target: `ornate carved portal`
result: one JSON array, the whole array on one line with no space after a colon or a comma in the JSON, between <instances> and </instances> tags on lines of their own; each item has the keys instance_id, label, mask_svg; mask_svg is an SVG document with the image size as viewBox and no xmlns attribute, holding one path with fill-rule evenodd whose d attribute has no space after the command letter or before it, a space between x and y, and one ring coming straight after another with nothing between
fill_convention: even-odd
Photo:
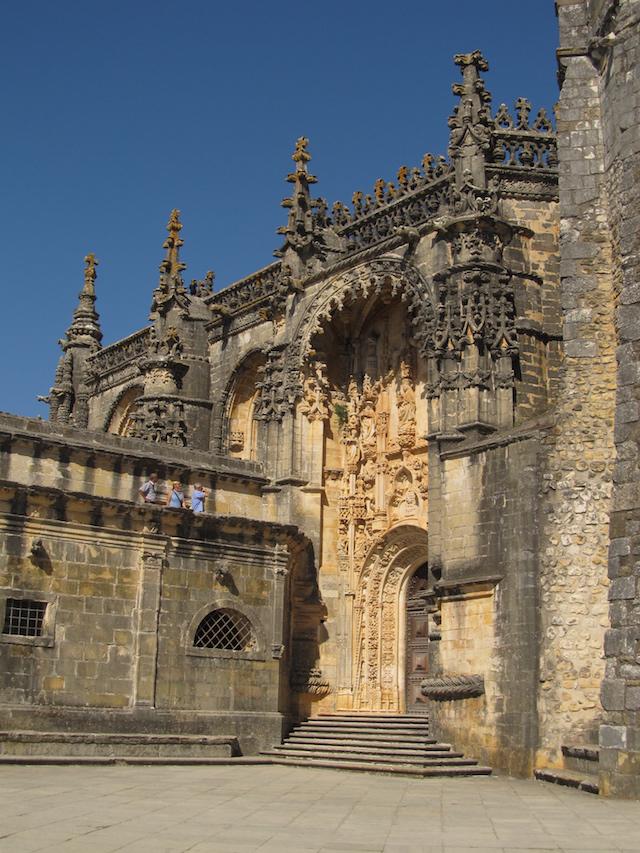
<instances>
[{"instance_id":1,"label":"ornate carved portal","mask_svg":"<svg viewBox=\"0 0 640 853\"><path fill-rule=\"evenodd\" d=\"M309 421L309 445L324 441L326 498L337 525L325 528L326 549L337 555L338 606L335 625L338 653L334 696L338 708L399 711L404 708L404 652L405 616L403 598L407 581L416 568L427 561L428 448L427 443L427 364L416 352L407 307L389 279L368 293L346 294L317 326L307 345L298 415Z\"/></svg>"},{"instance_id":2,"label":"ornate carved portal","mask_svg":"<svg viewBox=\"0 0 640 853\"><path fill-rule=\"evenodd\" d=\"M388 531L371 549L358 575L353 614L353 708L359 710L380 710L402 712L409 708L405 702L406 678L404 663L407 645L406 600L412 578L417 567L424 563L427 552L427 532L418 526L403 524Z\"/></svg>"}]
</instances>

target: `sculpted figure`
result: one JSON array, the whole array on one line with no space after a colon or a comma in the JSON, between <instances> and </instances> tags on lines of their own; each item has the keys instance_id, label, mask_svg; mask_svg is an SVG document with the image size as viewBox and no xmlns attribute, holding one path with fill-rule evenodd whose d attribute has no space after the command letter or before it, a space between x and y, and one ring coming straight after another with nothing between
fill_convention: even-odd
<instances>
[{"instance_id":1,"label":"sculpted figure","mask_svg":"<svg viewBox=\"0 0 640 853\"><path fill-rule=\"evenodd\" d=\"M401 443L406 442L414 442L415 438L416 420L416 409L415 394L407 363L401 362L401 382L398 397L398 433Z\"/></svg>"},{"instance_id":2,"label":"sculpted figure","mask_svg":"<svg viewBox=\"0 0 640 853\"><path fill-rule=\"evenodd\" d=\"M361 431L360 429L361 440L363 448L367 448L375 445L376 439L376 434L375 411L370 401L366 401L360 415Z\"/></svg>"}]
</instances>

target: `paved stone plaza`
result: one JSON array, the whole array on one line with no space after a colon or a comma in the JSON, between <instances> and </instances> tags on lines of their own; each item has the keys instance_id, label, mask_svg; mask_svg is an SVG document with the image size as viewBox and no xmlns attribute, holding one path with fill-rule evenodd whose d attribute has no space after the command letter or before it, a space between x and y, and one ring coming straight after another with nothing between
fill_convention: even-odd
<instances>
[{"instance_id":1,"label":"paved stone plaza","mask_svg":"<svg viewBox=\"0 0 640 853\"><path fill-rule=\"evenodd\" d=\"M407 853L446 853L492 851L640 851L640 805L636 802L608 800L552 785L503 777L422 780L326 770L270 766L206 767L34 767L4 766L0 788L0 850L21 853L36 851L67 851L71 853L105 853L116 850L161 853L219 851L331 851Z\"/></svg>"}]
</instances>

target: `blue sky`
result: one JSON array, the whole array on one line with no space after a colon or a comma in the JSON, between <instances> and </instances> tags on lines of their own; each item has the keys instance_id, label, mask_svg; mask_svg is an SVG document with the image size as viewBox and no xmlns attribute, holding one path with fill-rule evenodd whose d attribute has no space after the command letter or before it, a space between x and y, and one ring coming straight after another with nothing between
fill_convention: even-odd
<instances>
[{"instance_id":1,"label":"blue sky","mask_svg":"<svg viewBox=\"0 0 640 853\"><path fill-rule=\"evenodd\" d=\"M453 2L330 0L321 3L194 0L112 0L108 3L89 0L25 0L4 5L0 50L4 115L1 232L4 236L2 337L5 342L0 371L0 410L46 417L47 409L34 398L49 391L59 351L57 341L68 327L82 281L83 257L92 250L100 260L97 293L105 344L144 326L163 251L164 227L173 206L182 211L186 280L214 269L219 288L271 262L279 241L274 230L287 219L279 203L289 189L285 182L296 137L309 136L316 195L347 202L355 190L369 191L378 176L392 181L400 164L418 165L424 152L446 153L452 82L459 78L452 54L481 48L491 66L486 78L495 106L523 95L538 106L552 107L557 97L554 53L558 40L553 0L531 3L467 0Z\"/></svg>"}]
</instances>

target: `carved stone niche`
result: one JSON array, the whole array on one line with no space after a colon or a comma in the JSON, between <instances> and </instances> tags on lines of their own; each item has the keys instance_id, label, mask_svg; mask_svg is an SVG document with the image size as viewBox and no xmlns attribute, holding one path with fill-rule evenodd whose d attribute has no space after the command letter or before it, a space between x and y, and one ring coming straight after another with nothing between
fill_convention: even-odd
<instances>
[{"instance_id":1,"label":"carved stone niche","mask_svg":"<svg viewBox=\"0 0 640 853\"><path fill-rule=\"evenodd\" d=\"M427 678L421 682L421 694L426 698L437 701L446 701L466 699L483 695L485 691L484 684L484 676L475 674L471 675L457 674L442 674Z\"/></svg>"},{"instance_id":2,"label":"carved stone niche","mask_svg":"<svg viewBox=\"0 0 640 853\"><path fill-rule=\"evenodd\" d=\"M243 431L238 430L230 431L229 438L229 450L238 452L244 450L245 440L245 436Z\"/></svg>"}]
</instances>

